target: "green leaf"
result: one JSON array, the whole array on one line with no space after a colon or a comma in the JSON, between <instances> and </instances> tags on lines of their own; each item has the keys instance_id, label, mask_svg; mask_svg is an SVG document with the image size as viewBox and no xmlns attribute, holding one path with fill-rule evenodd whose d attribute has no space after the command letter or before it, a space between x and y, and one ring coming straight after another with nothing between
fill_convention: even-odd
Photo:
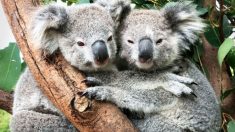
<instances>
[{"instance_id":1,"label":"green leaf","mask_svg":"<svg viewBox=\"0 0 235 132\"><path fill-rule=\"evenodd\" d=\"M19 49L17 47L15 43L10 43L9 46L4 49L0 50L0 84L0 88L3 88L4 91L12 91L21 73L21 62L19 53Z\"/></svg>"},{"instance_id":2,"label":"green leaf","mask_svg":"<svg viewBox=\"0 0 235 132\"><path fill-rule=\"evenodd\" d=\"M21 64L21 72L23 72L27 66L28 65L24 62L22 63Z\"/></svg>"},{"instance_id":3,"label":"green leaf","mask_svg":"<svg viewBox=\"0 0 235 132\"><path fill-rule=\"evenodd\" d=\"M235 7L235 0L231 0L231 6L234 7Z\"/></svg>"},{"instance_id":4,"label":"green leaf","mask_svg":"<svg viewBox=\"0 0 235 132\"><path fill-rule=\"evenodd\" d=\"M138 5L141 5L145 3L145 1L143 0L132 0L132 2Z\"/></svg>"},{"instance_id":5,"label":"green leaf","mask_svg":"<svg viewBox=\"0 0 235 132\"><path fill-rule=\"evenodd\" d=\"M4 111L0 109L0 131L3 132L10 132L9 127L9 126L11 115L5 111Z\"/></svg>"},{"instance_id":6,"label":"green leaf","mask_svg":"<svg viewBox=\"0 0 235 132\"><path fill-rule=\"evenodd\" d=\"M230 36L232 32L233 27L232 26L229 22L229 21L226 15L224 15L223 20L223 27L224 37L226 38Z\"/></svg>"},{"instance_id":7,"label":"green leaf","mask_svg":"<svg viewBox=\"0 0 235 132\"><path fill-rule=\"evenodd\" d=\"M222 44L219 48L218 53L218 61L220 66L222 66L222 63L224 59L234 45L234 43L233 39L229 38L227 38Z\"/></svg>"},{"instance_id":8,"label":"green leaf","mask_svg":"<svg viewBox=\"0 0 235 132\"><path fill-rule=\"evenodd\" d=\"M79 4L90 3L90 0L79 0Z\"/></svg>"},{"instance_id":9,"label":"green leaf","mask_svg":"<svg viewBox=\"0 0 235 132\"><path fill-rule=\"evenodd\" d=\"M204 8L197 6L197 11L198 11L200 16L205 14L208 13L208 9L206 8Z\"/></svg>"},{"instance_id":10,"label":"green leaf","mask_svg":"<svg viewBox=\"0 0 235 132\"><path fill-rule=\"evenodd\" d=\"M211 45L215 47L219 47L221 43L219 37L219 32L218 27L213 26L209 23L206 30L204 34L206 38Z\"/></svg>"},{"instance_id":11,"label":"green leaf","mask_svg":"<svg viewBox=\"0 0 235 132\"><path fill-rule=\"evenodd\" d=\"M227 64L233 68L234 70L235 68L235 47L233 47L228 54L227 53L226 60Z\"/></svg>"},{"instance_id":12,"label":"green leaf","mask_svg":"<svg viewBox=\"0 0 235 132\"><path fill-rule=\"evenodd\" d=\"M234 120L230 121L227 125L227 128L228 132L235 132L235 121Z\"/></svg>"},{"instance_id":13,"label":"green leaf","mask_svg":"<svg viewBox=\"0 0 235 132\"><path fill-rule=\"evenodd\" d=\"M222 101L231 94L235 92L235 88L231 88L233 89L229 89L225 91L222 91L222 93L220 97L221 101Z\"/></svg>"},{"instance_id":14,"label":"green leaf","mask_svg":"<svg viewBox=\"0 0 235 132\"><path fill-rule=\"evenodd\" d=\"M53 1L57 2L56 1L58 0L42 0L43 4L48 4Z\"/></svg>"}]
</instances>

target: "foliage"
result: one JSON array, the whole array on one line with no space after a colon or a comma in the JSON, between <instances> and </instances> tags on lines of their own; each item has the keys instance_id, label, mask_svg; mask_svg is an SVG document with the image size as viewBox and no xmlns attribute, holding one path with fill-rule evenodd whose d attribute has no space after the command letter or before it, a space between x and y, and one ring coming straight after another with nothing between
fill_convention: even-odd
<instances>
[{"instance_id":1,"label":"foliage","mask_svg":"<svg viewBox=\"0 0 235 132\"><path fill-rule=\"evenodd\" d=\"M0 90L6 91L9 92L13 91L15 85L21 73L25 68L26 67L26 63L25 62L21 63L20 55L19 50L16 44L17 43L10 43L9 46L4 49L1 49L0 52ZM0 110L0 132L8 132L10 131L9 128L10 114L2 110Z\"/></svg>"},{"instance_id":2,"label":"foliage","mask_svg":"<svg viewBox=\"0 0 235 132\"><path fill-rule=\"evenodd\" d=\"M9 131L9 126L10 116L12 116L8 113L0 109L0 118L1 116L0 121L0 131L3 132L9 132L10 130Z\"/></svg>"},{"instance_id":3,"label":"foliage","mask_svg":"<svg viewBox=\"0 0 235 132\"><path fill-rule=\"evenodd\" d=\"M227 128L228 132L235 132L235 121L233 120L234 121L230 121L227 126Z\"/></svg>"},{"instance_id":4,"label":"foliage","mask_svg":"<svg viewBox=\"0 0 235 132\"><path fill-rule=\"evenodd\" d=\"M2 88L2 90L7 91L9 92L13 90L13 88L15 85L21 73L21 61L20 57L19 50L16 45L15 43L10 43L9 46L4 49L0 50L0 84L0 88Z\"/></svg>"},{"instance_id":5,"label":"foliage","mask_svg":"<svg viewBox=\"0 0 235 132\"><path fill-rule=\"evenodd\" d=\"M218 53L218 60L221 67L223 62L223 61L227 55L228 53L232 53L229 51L233 48L234 44L234 40L230 38L227 38L221 45L219 48Z\"/></svg>"}]
</instances>

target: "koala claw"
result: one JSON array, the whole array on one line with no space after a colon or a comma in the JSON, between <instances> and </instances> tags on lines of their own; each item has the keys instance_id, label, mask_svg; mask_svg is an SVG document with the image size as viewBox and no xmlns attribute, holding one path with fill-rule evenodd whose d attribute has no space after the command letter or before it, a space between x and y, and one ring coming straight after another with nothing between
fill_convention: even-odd
<instances>
[{"instance_id":1,"label":"koala claw","mask_svg":"<svg viewBox=\"0 0 235 132\"><path fill-rule=\"evenodd\" d=\"M178 97L180 97L184 94L185 95L191 95L196 96L193 92L193 90L183 83L175 81L170 82L166 83L166 86L165 87L167 91L169 91Z\"/></svg>"},{"instance_id":2,"label":"koala claw","mask_svg":"<svg viewBox=\"0 0 235 132\"><path fill-rule=\"evenodd\" d=\"M106 100L108 95L109 95L109 90L104 88L93 87L89 87L91 88L87 88L83 93L82 96L84 96L90 99L100 100L103 101L101 100Z\"/></svg>"},{"instance_id":3,"label":"koala claw","mask_svg":"<svg viewBox=\"0 0 235 132\"><path fill-rule=\"evenodd\" d=\"M193 92L190 93L190 94L197 98L197 95Z\"/></svg>"},{"instance_id":4,"label":"koala claw","mask_svg":"<svg viewBox=\"0 0 235 132\"><path fill-rule=\"evenodd\" d=\"M192 82L191 85L198 85L198 83L194 82Z\"/></svg>"},{"instance_id":5,"label":"koala claw","mask_svg":"<svg viewBox=\"0 0 235 132\"><path fill-rule=\"evenodd\" d=\"M101 86L102 84L103 83L99 80L93 77L86 77L86 79L82 80L81 83L85 83L88 87Z\"/></svg>"}]
</instances>

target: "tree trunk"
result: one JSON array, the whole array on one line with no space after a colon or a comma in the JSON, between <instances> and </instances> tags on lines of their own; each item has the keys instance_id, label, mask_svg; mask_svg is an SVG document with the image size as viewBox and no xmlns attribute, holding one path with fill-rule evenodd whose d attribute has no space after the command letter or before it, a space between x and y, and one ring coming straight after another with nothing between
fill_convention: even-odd
<instances>
[{"instance_id":1,"label":"tree trunk","mask_svg":"<svg viewBox=\"0 0 235 132\"><path fill-rule=\"evenodd\" d=\"M8 113L12 113L13 99L13 98L12 94L5 92L0 90L0 109L2 109L8 112Z\"/></svg>"},{"instance_id":2,"label":"tree trunk","mask_svg":"<svg viewBox=\"0 0 235 132\"><path fill-rule=\"evenodd\" d=\"M8 18L9 23L11 26L14 35L17 41L19 47L23 55L25 60L35 79L44 93L52 102L57 108L63 112L65 116L69 119L74 126L81 131L120 131L126 131L131 132L136 130L132 124L124 114L115 106L109 103L103 103L95 101L91 101L79 95L86 87L81 81L85 78L78 70L74 68L68 63L64 59L61 54L57 54L53 62L49 62L41 57L41 52L37 50L32 47L32 43L29 39L27 32L27 27L29 24L32 12L38 7L35 7L39 4L38 0L2 0L2 5Z\"/></svg>"}]
</instances>

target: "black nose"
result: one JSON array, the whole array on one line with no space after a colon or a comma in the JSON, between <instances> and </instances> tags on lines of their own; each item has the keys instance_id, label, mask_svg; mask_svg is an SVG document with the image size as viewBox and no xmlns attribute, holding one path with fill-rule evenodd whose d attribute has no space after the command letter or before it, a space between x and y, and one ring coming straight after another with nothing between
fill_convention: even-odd
<instances>
[{"instance_id":1,"label":"black nose","mask_svg":"<svg viewBox=\"0 0 235 132\"><path fill-rule=\"evenodd\" d=\"M152 59L153 57L153 43L151 39L149 38L143 38L145 39L141 39L139 42L139 61L143 63L144 63Z\"/></svg>"},{"instance_id":2,"label":"black nose","mask_svg":"<svg viewBox=\"0 0 235 132\"><path fill-rule=\"evenodd\" d=\"M94 57L95 61L97 61L99 63L103 63L107 60L109 56L108 57L108 52L107 47L104 41L100 40L97 41L92 44L92 50Z\"/></svg>"}]
</instances>

